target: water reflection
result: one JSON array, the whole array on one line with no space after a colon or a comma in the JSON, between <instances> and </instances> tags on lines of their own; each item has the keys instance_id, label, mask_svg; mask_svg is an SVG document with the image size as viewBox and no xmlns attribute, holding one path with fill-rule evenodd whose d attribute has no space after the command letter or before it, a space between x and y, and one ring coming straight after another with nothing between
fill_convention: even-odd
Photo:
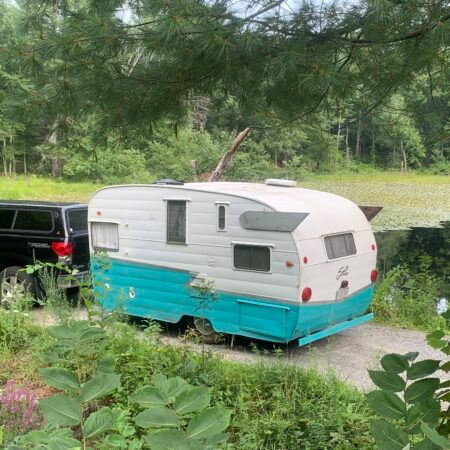
<instances>
[{"instance_id":1,"label":"water reflection","mask_svg":"<svg viewBox=\"0 0 450 450\"><path fill-rule=\"evenodd\" d=\"M443 222L439 228L425 228L419 227L406 230L391 230L375 233L378 247L378 263L380 272L385 273L394 267L400 265L408 267L413 274L420 269L420 256L429 257L430 271L441 281L440 292L443 297L450 298L450 222Z\"/></svg>"}]
</instances>

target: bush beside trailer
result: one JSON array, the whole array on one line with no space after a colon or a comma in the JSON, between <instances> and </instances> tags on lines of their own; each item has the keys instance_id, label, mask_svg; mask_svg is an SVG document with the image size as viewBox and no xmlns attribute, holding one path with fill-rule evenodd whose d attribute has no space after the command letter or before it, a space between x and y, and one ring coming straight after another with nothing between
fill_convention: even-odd
<instances>
[{"instance_id":1,"label":"bush beside trailer","mask_svg":"<svg viewBox=\"0 0 450 450\"><path fill-rule=\"evenodd\" d=\"M96 264L95 251L106 250L111 264L106 274L108 287L105 304L108 309L113 309L121 297L126 313L175 323L186 317L201 318L196 321L203 334L212 331L278 342L288 342L296 339L302 345L370 320L374 316L367 312L373 293L373 284L376 279L376 243L370 224L361 209L351 201L333 194L294 187L295 183L285 180L266 180L265 184L227 182L175 184L166 181L150 185L128 185L103 188L94 195L89 205L89 222L93 277L99 281L103 275ZM215 299L202 308L198 288L206 280L214 285Z\"/></svg>"}]
</instances>

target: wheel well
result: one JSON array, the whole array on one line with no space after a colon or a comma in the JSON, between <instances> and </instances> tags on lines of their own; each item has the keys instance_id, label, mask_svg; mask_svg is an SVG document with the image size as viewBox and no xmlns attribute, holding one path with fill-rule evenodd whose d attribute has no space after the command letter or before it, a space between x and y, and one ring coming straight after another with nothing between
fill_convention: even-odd
<instances>
[{"instance_id":1,"label":"wheel well","mask_svg":"<svg viewBox=\"0 0 450 450\"><path fill-rule=\"evenodd\" d=\"M11 257L9 256L4 258L0 256L0 271L1 271L8 267L16 266L20 266L22 267L26 265L28 263L23 260L19 258L15 257Z\"/></svg>"}]
</instances>

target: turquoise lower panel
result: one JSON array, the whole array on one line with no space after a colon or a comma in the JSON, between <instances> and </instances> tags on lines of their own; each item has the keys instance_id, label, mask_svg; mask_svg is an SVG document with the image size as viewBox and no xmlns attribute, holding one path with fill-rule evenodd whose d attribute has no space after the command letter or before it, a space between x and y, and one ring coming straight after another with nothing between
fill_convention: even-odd
<instances>
[{"instance_id":1,"label":"turquoise lower panel","mask_svg":"<svg viewBox=\"0 0 450 450\"><path fill-rule=\"evenodd\" d=\"M194 274L187 272L148 265L111 259L111 267L105 272L98 270L94 261L91 266L94 280L102 284L106 282L109 286L104 302L105 308L113 310L120 301L127 314L171 322L177 322L184 316L205 317L211 321L216 331L225 333L242 335L277 342L286 342L307 335L362 314L366 311L372 298L373 290L371 286L340 302L333 302L318 304L288 304L276 299L242 296L225 292L217 292L217 301L211 302L202 308L198 299L188 285Z\"/></svg>"}]
</instances>

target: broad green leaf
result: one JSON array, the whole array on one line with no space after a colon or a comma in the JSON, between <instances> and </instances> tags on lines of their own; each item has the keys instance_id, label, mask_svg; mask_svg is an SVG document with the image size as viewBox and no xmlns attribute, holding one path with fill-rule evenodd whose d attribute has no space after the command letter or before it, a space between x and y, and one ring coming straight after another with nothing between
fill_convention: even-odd
<instances>
[{"instance_id":1,"label":"broad green leaf","mask_svg":"<svg viewBox=\"0 0 450 450\"><path fill-rule=\"evenodd\" d=\"M396 392L402 391L405 387L406 383L404 379L395 373L382 371L375 371L369 370L369 375L375 385L382 389L391 391Z\"/></svg>"},{"instance_id":2,"label":"broad green leaf","mask_svg":"<svg viewBox=\"0 0 450 450\"><path fill-rule=\"evenodd\" d=\"M139 426L143 428L148 428L152 427L156 428L171 427L175 427L179 426L179 420L175 412L166 407L157 407L145 410L138 414L134 419L135 423Z\"/></svg>"},{"instance_id":3,"label":"broad green leaf","mask_svg":"<svg viewBox=\"0 0 450 450\"><path fill-rule=\"evenodd\" d=\"M63 368L44 368L38 370L44 382L48 385L61 390L78 391L80 388L78 378L74 372L70 370Z\"/></svg>"},{"instance_id":4,"label":"broad green leaf","mask_svg":"<svg viewBox=\"0 0 450 450\"><path fill-rule=\"evenodd\" d=\"M433 399L430 399L424 403L418 403L414 405L409 408L406 414L406 426L410 429L411 433L416 434L421 432L420 427L421 422L427 423L431 425L437 425L440 415L440 406L439 402Z\"/></svg>"},{"instance_id":5,"label":"broad green leaf","mask_svg":"<svg viewBox=\"0 0 450 450\"><path fill-rule=\"evenodd\" d=\"M396 354L386 354L380 361L383 368L385 370L388 372L397 373L395 374L401 373L407 370L409 366L408 358L402 355Z\"/></svg>"},{"instance_id":6,"label":"broad green leaf","mask_svg":"<svg viewBox=\"0 0 450 450\"><path fill-rule=\"evenodd\" d=\"M390 419L398 419L403 418L406 413L406 405L397 395L392 392L388 391L374 391L366 395L369 407L382 417Z\"/></svg>"},{"instance_id":7,"label":"broad green leaf","mask_svg":"<svg viewBox=\"0 0 450 450\"><path fill-rule=\"evenodd\" d=\"M403 355L403 356L409 360L409 361L413 361L419 356L419 352L409 352Z\"/></svg>"},{"instance_id":8,"label":"broad green leaf","mask_svg":"<svg viewBox=\"0 0 450 450\"><path fill-rule=\"evenodd\" d=\"M413 447L412 446L412 450L441 450L441 447L438 446L434 444L427 438L425 438Z\"/></svg>"},{"instance_id":9,"label":"broad green leaf","mask_svg":"<svg viewBox=\"0 0 450 450\"><path fill-rule=\"evenodd\" d=\"M175 398L176 397L187 389L188 385L188 383L184 380L178 377L173 377L175 378L169 378L164 384L162 388L163 392L165 392L167 396L171 398Z\"/></svg>"},{"instance_id":10,"label":"broad green leaf","mask_svg":"<svg viewBox=\"0 0 450 450\"><path fill-rule=\"evenodd\" d=\"M81 401L86 402L98 398L105 396L120 386L120 375L107 373L109 374L99 374L95 376L84 384L81 389L81 395L80 397Z\"/></svg>"},{"instance_id":11,"label":"broad green leaf","mask_svg":"<svg viewBox=\"0 0 450 450\"><path fill-rule=\"evenodd\" d=\"M405 391L404 397L406 402L411 403L415 403L432 397L435 392L439 387L440 381L438 378L425 378L417 381L408 386Z\"/></svg>"},{"instance_id":12,"label":"broad green leaf","mask_svg":"<svg viewBox=\"0 0 450 450\"><path fill-rule=\"evenodd\" d=\"M430 441L443 449L449 449L450 447L450 441L446 438L438 433L437 431L425 423L421 423L421 428L423 433Z\"/></svg>"},{"instance_id":13,"label":"broad green leaf","mask_svg":"<svg viewBox=\"0 0 450 450\"><path fill-rule=\"evenodd\" d=\"M450 372L450 361L448 361L442 365L440 369L441 370L447 372L447 373Z\"/></svg>"},{"instance_id":14,"label":"broad green leaf","mask_svg":"<svg viewBox=\"0 0 450 450\"><path fill-rule=\"evenodd\" d=\"M55 425L64 426L71 426L78 425L82 418L82 411L80 402L72 398L62 394L59 394L52 397L46 398L39 400L39 404L42 410L43 415L47 421Z\"/></svg>"},{"instance_id":15,"label":"broad green leaf","mask_svg":"<svg viewBox=\"0 0 450 450\"><path fill-rule=\"evenodd\" d=\"M208 438L224 431L229 427L231 411L228 410L222 407L212 407L204 409L198 414L192 418L186 430L188 437L194 439L203 439Z\"/></svg>"},{"instance_id":16,"label":"broad green leaf","mask_svg":"<svg viewBox=\"0 0 450 450\"><path fill-rule=\"evenodd\" d=\"M83 436L88 439L110 430L114 429L117 419L117 415L111 409L107 407L103 407L98 411L91 414L87 419L84 424L83 429Z\"/></svg>"},{"instance_id":17,"label":"broad green leaf","mask_svg":"<svg viewBox=\"0 0 450 450\"><path fill-rule=\"evenodd\" d=\"M207 439L206 438L205 445L208 446L215 446L223 443L227 441L229 437L229 434L227 433L221 433L214 435Z\"/></svg>"},{"instance_id":18,"label":"broad green leaf","mask_svg":"<svg viewBox=\"0 0 450 450\"><path fill-rule=\"evenodd\" d=\"M370 426L371 432L380 450L403 450L408 444L408 438L406 434L401 430L385 420L381 419L377 419L370 422Z\"/></svg>"},{"instance_id":19,"label":"broad green leaf","mask_svg":"<svg viewBox=\"0 0 450 450\"><path fill-rule=\"evenodd\" d=\"M98 360L97 367L97 372L100 373L113 373L115 369L116 362L114 358L110 356L106 355L104 355Z\"/></svg>"},{"instance_id":20,"label":"broad green leaf","mask_svg":"<svg viewBox=\"0 0 450 450\"><path fill-rule=\"evenodd\" d=\"M449 388L450 386L450 380L446 380L448 381L445 381L441 383L440 384L439 389Z\"/></svg>"},{"instance_id":21,"label":"broad green leaf","mask_svg":"<svg viewBox=\"0 0 450 450\"><path fill-rule=\"evenodd\" d=\"M407 375L408 379L412 380L416 379L423 378L432 374L439 369L440 361L436 360L427 359L427 360L420 361L412 364L407 371Z\"/></svg>"},{"instance_id":22,"label":"broad green leaf","mask_svg":"<svg viewBox=\"0 0 450 450\"><path fill-rule=\"evenodd\" d=\"M442 339L445 335L444 331L438 330L437 330L427 335L427 343L432 347L436 349L440 349L446 346L447 345L446 341L442 340Z\"/></svg>"},{"instance_id":23,"label":"broad green leaf","mask_svg":"<svg viewBox=\"0 0 450 450\"><path fill-rule=\"evenodd\" d=\"M186 435L183 431L173 430L162 430L145 436L144 437L145 441L146 441L152 450L189 450L189 441Z\"/></svg>"},{"instance_id":24,"label":"broad green leaf","mask_svg":"<svg viewBox=\"0 0 450 450\"><path fill-rule=\"evenodd\" d=\"M210 389L203 387L191 387L180 394L176 399L174 406L178 414L185 414L198 411L208 406L210 401Z\"/></svg>"},{"instance_id":25,"label":"broad green leaf","mask_svg":"<svg viewBox=\"0 0 450 450\"><path fill-rule=\"evenodd\" d=\"M52 337L54 337L58 339L69 340L73 342L74 338L75 338L76 334L70 326L66 325L60 325L62 326L57 326L50 328L49 333Z\"/></svg>"},{"instance_id":26,"label":"broad green leaf","mask_svg":"<svg viewBox=\"0 0 450 450\"><path fill-rule=\"evenodd\" d=\"M116 433L113 433L106 436L102 443L105 447L109 449L112 448L127 449L128 448L127 441L120 435Z\"/></svg>"},{"instance_id":27,"label":"broad green leaf","mask_svg":"<svg viewBox=\"0 0 450 450\"><path fill-rule=\"evenodd\" d=\"M168 396L159 389L155 387L151 386L144 386L139 389L130 395L129 399L133 402L135 402L147 408L165 406L169 401Z\"/></svg>"},{"instance_id":28,"label":"broad green leaf","mask_svg":"<svg viewBox=\"0 0 450 450\"><path fill-rule=\"evenodd\" d=\"M62 437L56 436L51 438L50 439L45 448L47 450L65 450L82 449L82 443L72 438L68 437Z\"/></svg>"}]
</instances>

